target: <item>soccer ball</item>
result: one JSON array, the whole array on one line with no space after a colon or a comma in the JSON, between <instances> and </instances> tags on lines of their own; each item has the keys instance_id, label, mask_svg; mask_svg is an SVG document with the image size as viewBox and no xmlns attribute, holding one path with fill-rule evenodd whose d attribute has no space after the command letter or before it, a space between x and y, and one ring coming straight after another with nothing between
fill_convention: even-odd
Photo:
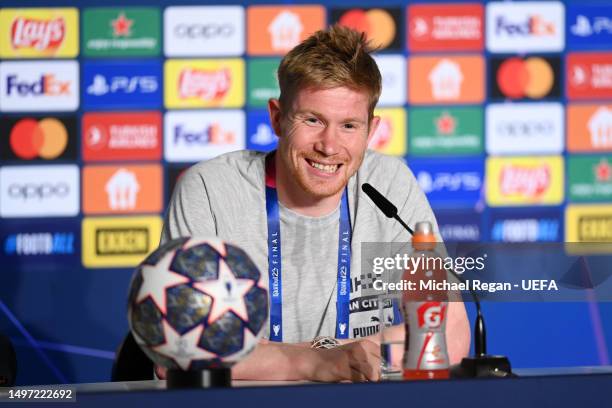
<instances>
[{"instance_id":1,"label":"soccer ball","mask_svg":"<svg viewBox=\"0 0 612 408\"><path fill-rule=\"evenodd\" d=\"M134 338L148 356L158 365L171 369L190 370L229 367L250 353L262 335L268 312L268 291L259 285L261 274L247 254L240 248L216 239L179 238L166 243L146 258L134 272L129 293L128 319Z\"/></svg>"}]
</instances>

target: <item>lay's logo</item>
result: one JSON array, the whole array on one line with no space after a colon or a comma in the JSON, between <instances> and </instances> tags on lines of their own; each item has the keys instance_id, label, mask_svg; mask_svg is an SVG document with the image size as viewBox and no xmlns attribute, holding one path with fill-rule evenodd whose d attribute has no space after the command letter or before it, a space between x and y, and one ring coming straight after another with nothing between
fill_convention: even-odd
<instances>
[{"instance_id":1,"label":"lay's logo","mask_svg":"<svg viewBox=\"0 0 612 408\"><path fill-rule=\"evenodd\" d=\"M57 49L64 39L66 30L65 23L65 19L60 17L52 20L43 20L27 18L17 18L13 23L11 27L11 44L15 49L26 48L34 48L40 51Z\"/></svg>"},{"instance_id":2,"label":"lay's logo","mask_svg":"<svg viewBox=\"0 0 612 408\"><path fill-rule=\"evenodd\" d=\"M230 88L231 80L231 71L226 68L218 70L204 70L187 68L180 73L179 82L179 96L181 99L194 98L199 98L205 101L213 101L222 99L226 95Z\"/></svg>"},{"instance_id":3,"label":"lay's logo","mask_svg":"<svg viewBox=\"0 0 612 408\"><path fill-rule=\"evenodd\" d=\"M5 9L0 11L0 58L75 57L78 53L78 11L74 8L58 8L40 9L35 8L31 9Z\"/></svg>"},{"instance_id":4,"label":"lay's logo","mask_svg":"<svg viewBox=\"0 0 612 408\"><path fill-rule=\"evenodd\" d=\"M492 206L532 205L545 204L551 205L560 204L563 200L563 159L557 155L548 157L527 157L489 158L486 165L487 181L487 203Z\"/></svg>"},{"instance_id":5,"label":"lay's logo","mask_svg":"<svg viewBox=\"0 0 612 408\"><path fill-rule=\"evenodd\" d=\"M548 164L533 168L509 165L503 168L500 177L500 186L502 194L507 196L512 195L522 195L526 197L539 197L544 193L550 184L551 173Z\"/></svg>"},{"instance_id":6,"label":"lay's logo","mask_svg":"<svg viewBox=\"0 0 612 408\"><path fill-rule=\"evenodd\" d=\"M209 60L168 60L165 64L164 96L166 108L196 108L219 107L233 107L238 108L243 106L245 101L245 68L243 59L211 59Z\"/></svg>"}]
</instances>

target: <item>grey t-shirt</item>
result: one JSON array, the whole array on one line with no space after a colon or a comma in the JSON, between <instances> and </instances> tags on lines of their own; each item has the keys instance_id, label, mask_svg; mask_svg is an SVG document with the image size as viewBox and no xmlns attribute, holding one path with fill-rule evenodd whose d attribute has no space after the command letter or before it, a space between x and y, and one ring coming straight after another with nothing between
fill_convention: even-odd
<instances>
[{"instance_id":1,"label":"grey t-shirt","mask_svg":"<svg viewBox=\"0 0 612 408\"><path fill-rule=\"evenodd\" d=\"M267 229L264 176L265 172L265 153L239 150L192 166L178 181L169 206L162 235L162 241L183 236L216 237L239 246L247 252L262 273L261 286L268 288ZM338 252L339 206L333 213L320 217L310 217L299 214L280 205L282 257L282 306L283 342L311 341L317 335L335 336L336 329L336 291ZM376 333L378 326L378 310L375 302L370 302L375 296L372 271L360 271L361 242L408 242L411 238L399 223L384 216L361 190L362 183L370 183L398 207L400 217L411 227L418 221L430 221L437 233L437 225L429 204L411 172L401 159L367 151L362 165L348 183L349 208L352 230L349 338L362 337Z\"/></svg>"}]
</instances>

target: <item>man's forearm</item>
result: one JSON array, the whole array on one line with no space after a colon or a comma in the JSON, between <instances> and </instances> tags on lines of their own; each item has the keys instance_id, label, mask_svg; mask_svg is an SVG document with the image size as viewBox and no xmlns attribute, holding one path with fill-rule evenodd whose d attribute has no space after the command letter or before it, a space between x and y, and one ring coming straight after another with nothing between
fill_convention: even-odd
<instances>
[{"instance_id":1,"label":"man's forearm","mask_svg":"<svg viewBox=\"0 0 612 408\"><path fill-rule=\"evenodd\" d=\"M312 353L316 352L303 344L292 344L261 341L256 347L251 354L232 368L232 376L234 379L251 380L304 380L309 379L309 372L307 362L315 357Z\"/></svg>"}]
</instances>

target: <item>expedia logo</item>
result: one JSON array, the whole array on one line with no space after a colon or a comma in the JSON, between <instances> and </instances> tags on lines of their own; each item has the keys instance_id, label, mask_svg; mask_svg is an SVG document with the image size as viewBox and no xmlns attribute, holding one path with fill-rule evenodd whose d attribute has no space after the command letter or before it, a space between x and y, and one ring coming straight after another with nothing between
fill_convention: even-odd
<instances>
[{"instance_id":1,"label":"expedia logo","mask_svg":"<svg viewBox=\"0 0 612 408\"><path fill-rule=\"evenodd\" d=\"M217 37L229 37L233 34L235 30L233 26L229 24L217 24L212 23L208 24L180 24L175 27L174 32L178 38L186 38L193 39L198 38L209 39Z\"/></svg>"},{"instance_id":2,"label":"expedia logo","mask_svg":"<svg viewBox=\"0 0 612 408\"><path fill-rule=\"evenodd\" d=\"M95 232L96 254L101 256L116 255L145 255L150 251L149 244L149 230L146 228L100 228Z\"/></svg>"},{"instance_id":3,"label":"expedia logo","mask_svg":"<svg viewBox=\"0 0 612 408\"><path fill-rule=\"evenodd\" d=\"M580 241L585 242L612 242L612 216L607 216L603 215L601 216L591 215L589 216L583 216L578 218L578 236Z\"/></svg>"}]
</instances>

